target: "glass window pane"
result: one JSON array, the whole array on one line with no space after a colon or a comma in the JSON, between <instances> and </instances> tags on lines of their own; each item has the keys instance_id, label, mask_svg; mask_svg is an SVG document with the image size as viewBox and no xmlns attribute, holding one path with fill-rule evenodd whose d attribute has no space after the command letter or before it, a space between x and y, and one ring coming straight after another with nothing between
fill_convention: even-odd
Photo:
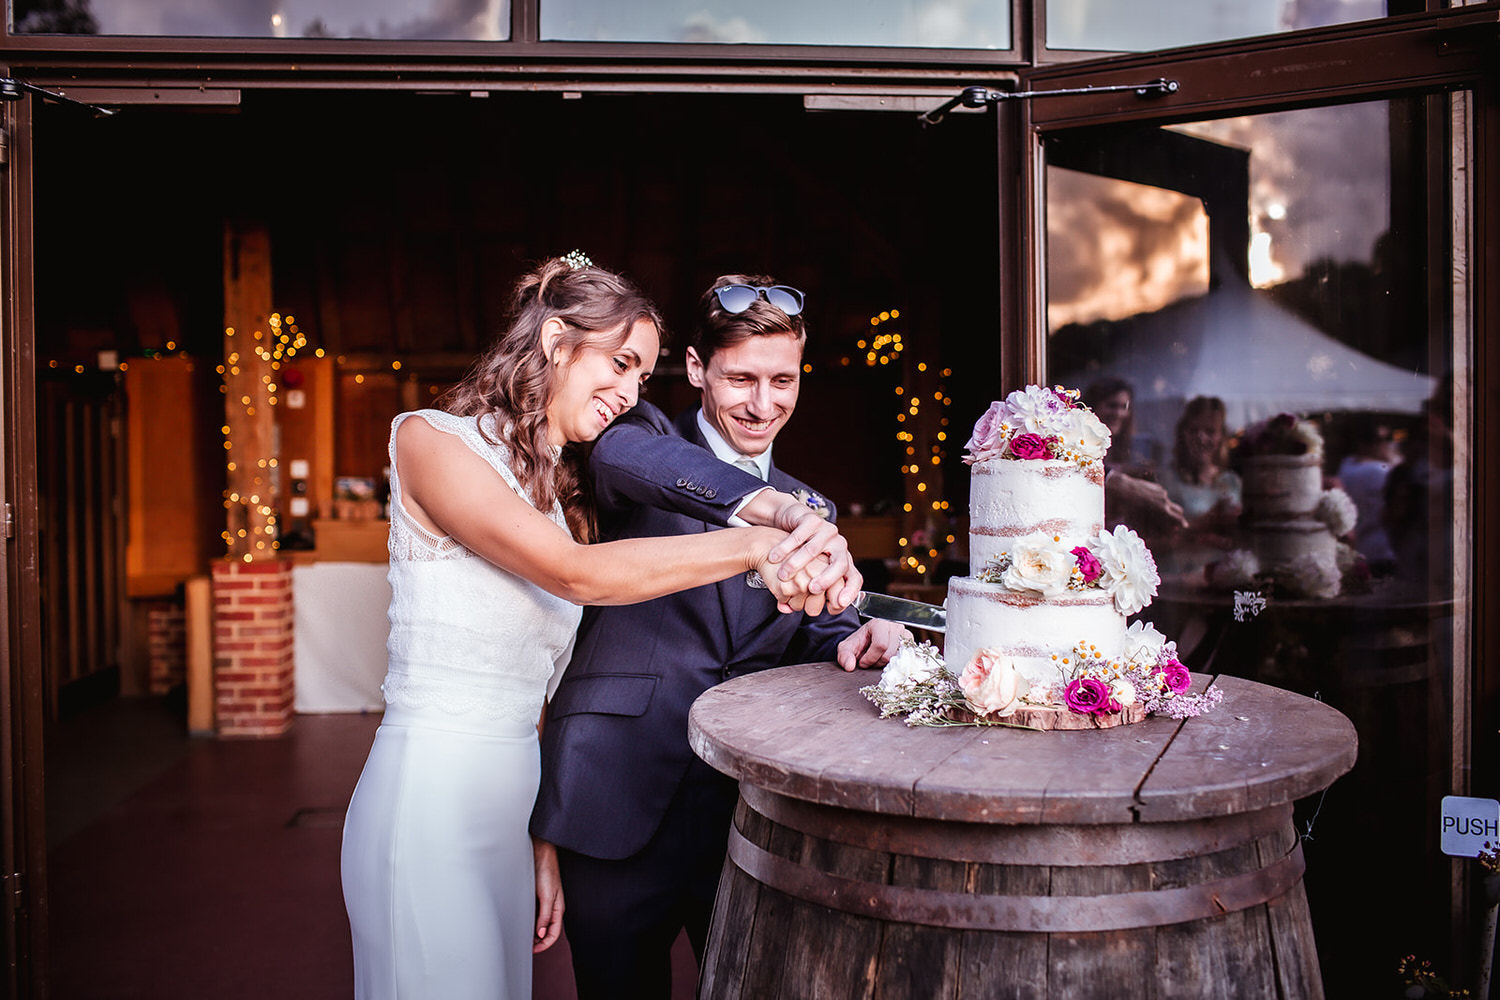
<instances>
[{"instance_id":1,"label":"glass window pane","mask_svg":"<svg viewBox=\"0 0 1500 1000\"><path fill-rule=\"evenodd\" d=\"M1429 289L1429 232L1450 232L1446 217L1430 227L1425 152L1425 103L1411 100L1292 111L1185 125L1067 134L1047 141L1048 380L1079 388L1113 426L1105 515L1136 529L1152 548L1165 582L1142 617L1176 640L1193 669L1242 676L1321 698L1350 717L1359 732L1359 762L1325 797L1298 805L1298 828L1313 824L1305 881L1329 995L1372 996L1389 991L1397 961L1412 953L1445 966L1459 908L1438 842L1437 806L1465 764L1464 728L1453 714L1465 684L1455 656L1467 627L1466 580L1455 580L1454 532L1470 522L1464 469L1455 464L1455 427L1465 434L1461 391L1469 376L1451 330L1466 323L1429 320ZM1402 890L1370 874L1398 864Z\"/></svg>"},{"instance_id":2,"label":"glass window pane","mask_svg":"<svg viewBox=\"0 0 1500 1000\"><path fill-rule=\"evenodd\" d=\"M1147 51L1379 18L1388 14L1385 0L1335 0L1315 3L1304 0L1252 0L1248 2L1207 4L1190 0L1148 0L1144 3L1127 0L1046 0L1047 48L1064 50Z\"/></svg>"},{"instance_id":3,"label":"glass window pane","mask_svg":"<svg viewBox=\"0 0 1500 1000\"><path fill-rule=\"evenodd\" d=\"M345 38L421 40L507 40L510 34L510 0L477 0L457 5L439 0L274 0L269 4L247 4L221 0L11 0L12 31L20 35L49 33L189 37Z\"/></svg>"},{"instance_id":4,"label":"glass window pane","mask_svg":"<svg viewBox=\"0 0 1500 1000\"><path fill-rule=\"evenodd\" d=\"M540 28L542 40L957 48L1010 49L1010 5L1002 2L949 2L945 0L842 0L832 3L807 3L796 0L670 0L648 4L619 3L614 0L540 0Z\"/></svg>"}]
</instances>

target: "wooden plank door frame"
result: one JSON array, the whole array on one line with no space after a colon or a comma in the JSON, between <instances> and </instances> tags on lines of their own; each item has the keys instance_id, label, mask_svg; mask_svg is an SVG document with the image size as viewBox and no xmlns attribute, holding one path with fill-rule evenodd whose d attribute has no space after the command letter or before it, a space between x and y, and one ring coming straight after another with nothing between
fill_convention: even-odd
<instances>
[{"instance_id":1,"label":"wooden plank door frame","mask_svg":"<svg viewBox=\"0 0 1500 1000\"><path fill-rule=\"evenodd\" d=\"M17 997L46 995L46 851L43 772L43 689L39 598L34 325L32 262L33 235L32 101L24 100L0 105L5 154L0 165L0 501L5 530L0 530L0 558L5 568L0 587L6 614L0 621L0 656L5 657L0 679L0 869L4 885L0 916L5 954L0 976L0 994Z\"/></svg>"}]
</instances>

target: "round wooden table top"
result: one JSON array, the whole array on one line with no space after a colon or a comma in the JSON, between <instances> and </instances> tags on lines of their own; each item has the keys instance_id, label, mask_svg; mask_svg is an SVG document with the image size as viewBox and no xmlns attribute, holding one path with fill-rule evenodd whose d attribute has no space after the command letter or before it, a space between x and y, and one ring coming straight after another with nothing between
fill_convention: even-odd
<instances>
[{"instance_id":1,"label":"round wooden table top","mask_svg":"<svg viewBox=\"0 0 1500 1000\"><path fill-rule=\"evenodd\" d=\"M830 662L781 667L736 678L706 691L693 705L688 726L694 752L717 769L741 781L780 795L848 809L951 821L1014 824L1094 824L1172 821L1255 811L1303 798L1325 788L1354 765L1357 746L1355 728L1342 714L1320 701L1229 675L1211 678L1223 691L1223 701L1210 713L1183 721L1154 716L1141 723L1104 730L1035 732L1002 727L910 728L899 718L883 719L858 688L879 682L878 670L846 672ZM1205 689L1210 677L1194 674L1194 692Z\"/></svg>"}]
</instances>

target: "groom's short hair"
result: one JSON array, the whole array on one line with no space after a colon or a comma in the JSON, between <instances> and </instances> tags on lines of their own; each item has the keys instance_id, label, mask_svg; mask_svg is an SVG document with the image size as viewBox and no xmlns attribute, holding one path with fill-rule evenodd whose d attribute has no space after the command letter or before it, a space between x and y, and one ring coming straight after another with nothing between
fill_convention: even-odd
<instances>
[{"instance_id":1,"label":"groom's short hair","mask_svg":"<svg viewBox=\"0 0 1500 1000\"><path fill-rule=\"evenodd\" d=\"M802 312L790 317L760 295L742 312L732 313L724 309L716 294L718 289L735 284L769 287L779 283L773 278L762 274L726 274L717 278L700 298L698 318L690 343L705 366L719 349L733 346L755 336L777 334L791 334L797 338L799 345L805 345L806 329Z\"/></svg>"}]
</instances>

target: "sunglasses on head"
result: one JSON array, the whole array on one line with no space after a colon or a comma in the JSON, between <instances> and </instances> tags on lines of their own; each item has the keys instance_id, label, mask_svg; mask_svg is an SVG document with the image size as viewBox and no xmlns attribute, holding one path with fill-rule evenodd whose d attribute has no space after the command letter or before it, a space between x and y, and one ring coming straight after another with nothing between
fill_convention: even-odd
<instances>
[{"instance_id":1,"label":"sunglasses on head","mask_svg":"<svg viewBox=\"0 0 1500 1000\"><path fill-rule=\"evenodd\" d=\"M803 310L804 296L800 290L785 285L757 286L745 284L730 284L716 289L716 295L722 307L728 312L736 314L746 311L762 294L769 304L779 309L788 316L798 315Z\"/></svg>"}]
</instances>

